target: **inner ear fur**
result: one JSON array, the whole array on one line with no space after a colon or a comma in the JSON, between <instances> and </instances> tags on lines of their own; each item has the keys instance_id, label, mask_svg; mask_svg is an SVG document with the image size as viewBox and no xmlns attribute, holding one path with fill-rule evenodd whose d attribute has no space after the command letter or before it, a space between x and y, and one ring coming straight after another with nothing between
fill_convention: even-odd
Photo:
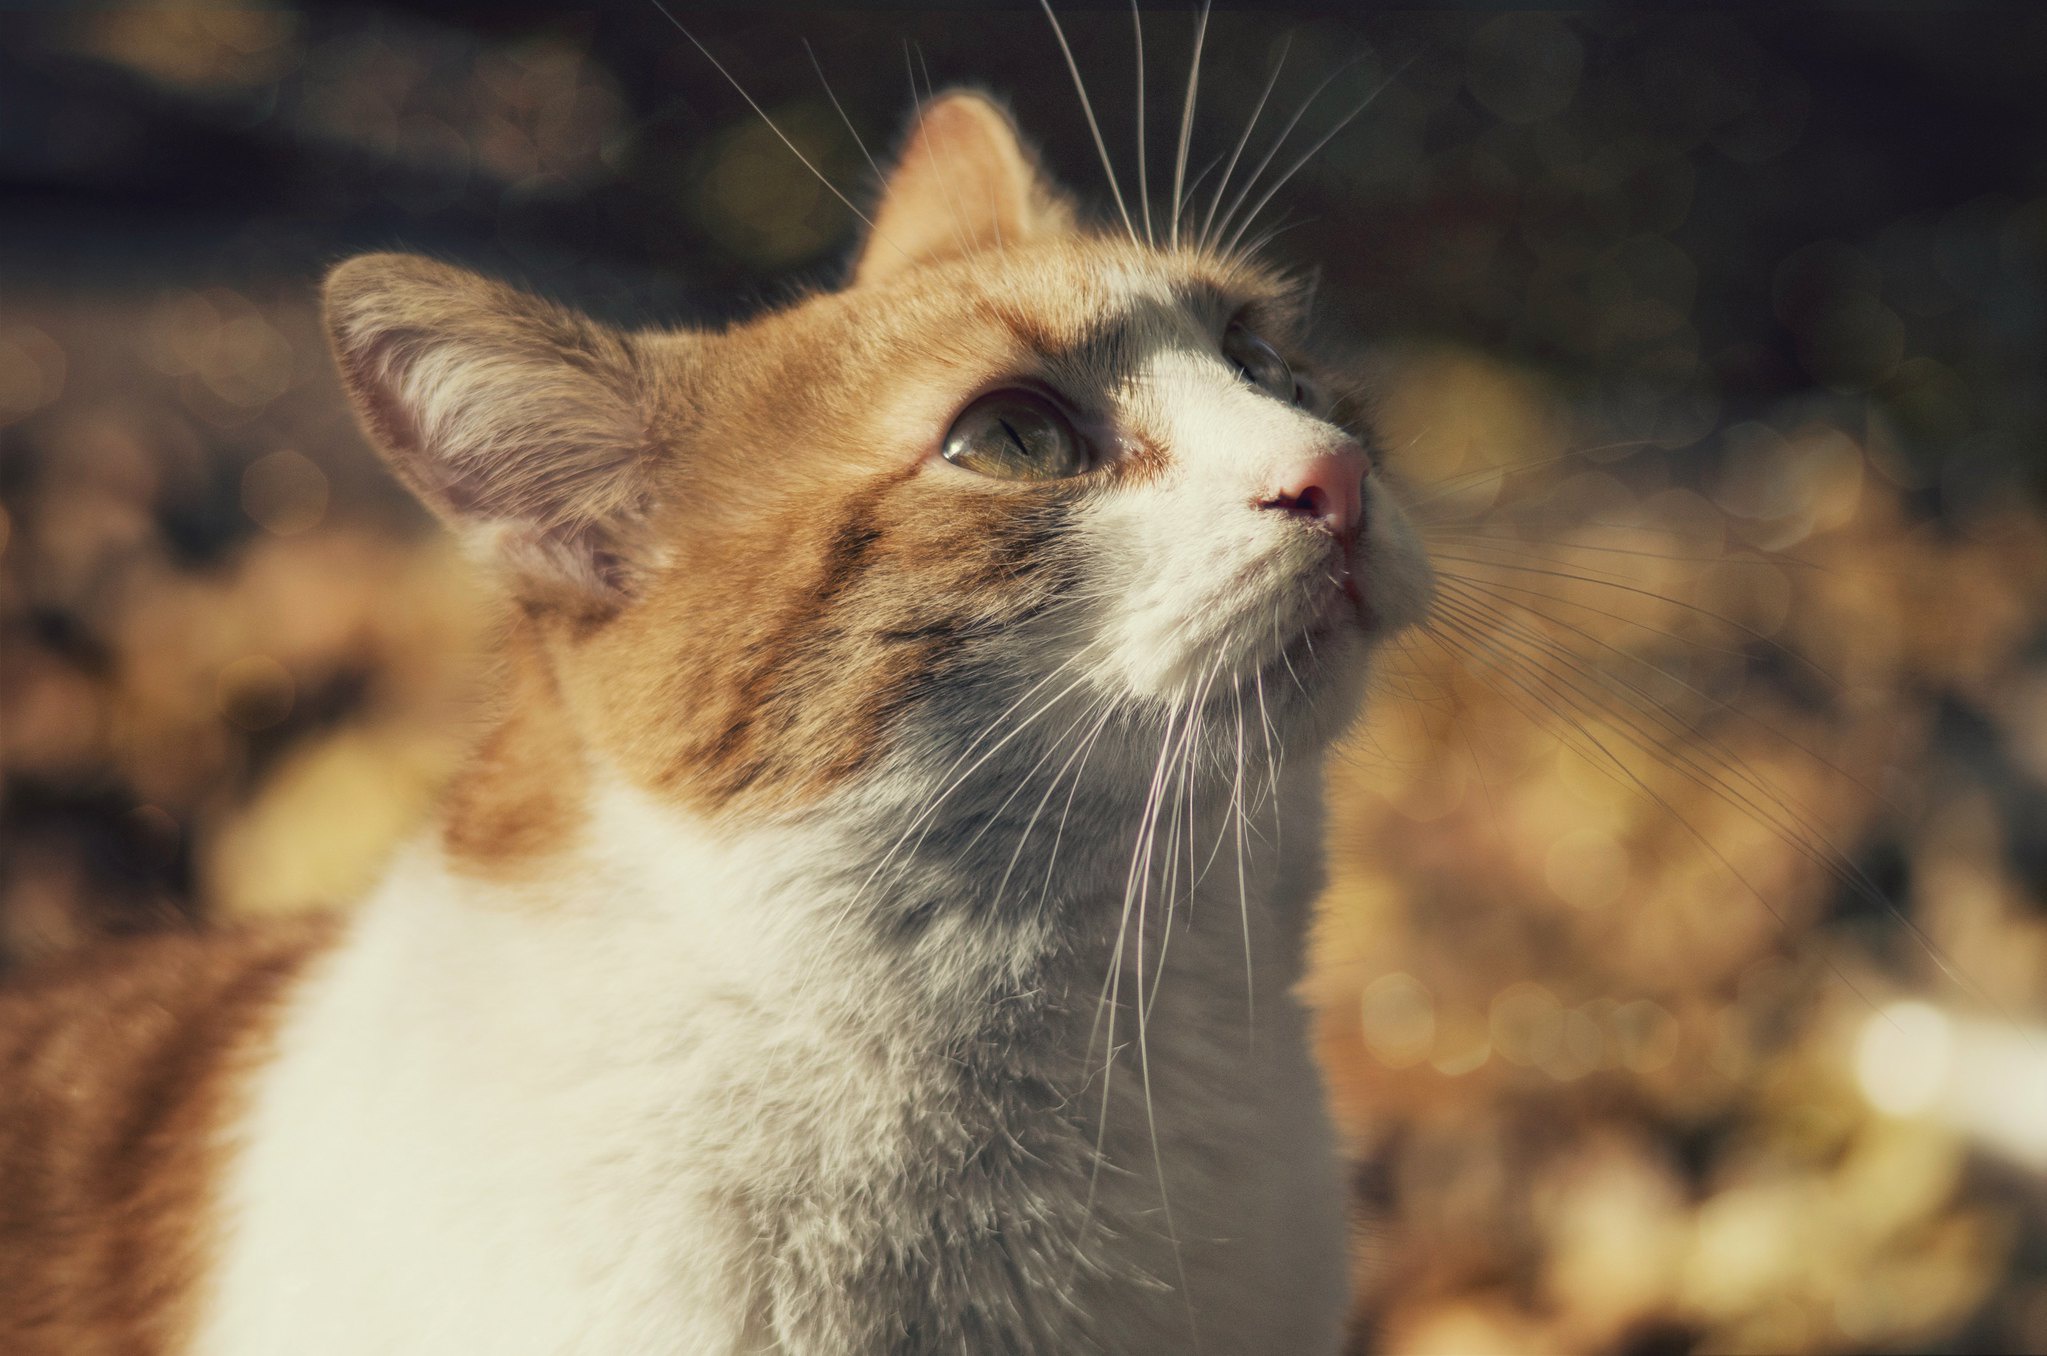
<instances>
[{"instance_id":1,"label":"inner ear fur","mask_svg":"<svg viewBox=\"0 0 2047 1356\"><path fill-rule=\"evenodd\" d=\"M1034 155L1023 144L1007 113L984 93L963 89L947 91L926 103L916 115L896 165L888 177L852 276L855 285L879 281L917 265L1073 231L1076 217L1069 198L1043 174Z\"/></svg>"},{"instance_id":2,"label":"inner ear fur","mask_svg":"<svg viewBox=\"0 0 2047 1356\"><path fill-rule=\"evenodd\" d=\"M633 338L574 312L461 269L407 254L376 254L349 260L329 274L324 293L326 322L344 383L366 429L398 477L432 510L511 569L517 588L533 598L570 594L584 604L613 604L629 596L647 549L638 532L653 501L655 462L641 355Z\"/></svg>"}]
</instances>

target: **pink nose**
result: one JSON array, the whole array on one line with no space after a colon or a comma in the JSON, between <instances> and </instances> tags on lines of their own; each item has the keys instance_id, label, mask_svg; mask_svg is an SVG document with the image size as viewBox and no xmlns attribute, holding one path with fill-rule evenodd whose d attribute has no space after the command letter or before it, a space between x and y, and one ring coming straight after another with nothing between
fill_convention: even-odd
<instances>
[{"instance_id":1,"label":"pink nose","mask_svg":"<svg viewBox=\"0 0 2047 1356\"><path fill-rule=\"evenodd\" d=\"M1286 467L1260 501L1260 507L1281 510L1305 520L1319 524L1339 537L1347 537L1355 531L1362 515L1363 497L1362 481L1371 468L1368 458L1357 444L1347 442L1334 450L1321 453Z\"/></svg>"}]
</instances>

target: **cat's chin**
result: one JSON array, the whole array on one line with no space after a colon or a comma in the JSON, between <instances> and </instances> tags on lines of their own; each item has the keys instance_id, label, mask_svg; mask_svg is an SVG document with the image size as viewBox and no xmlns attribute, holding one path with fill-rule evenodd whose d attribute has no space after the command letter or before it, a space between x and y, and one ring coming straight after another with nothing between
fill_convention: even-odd
<instances>
[{"instance_id":1,"label":"cat's chin","mask_svg":"<svg viewBox=\"0 0 2047 1356\"><path fill-rule=\"evenodd\" d=\"M1371 656L1381 633L1368 600L1346 591L1336 592L1313 619L1265 666L1260 678L1269 703L1276 692L1281 702L1327 738L1334 738L1360 712Z\"/></svg>"}]
</instances>

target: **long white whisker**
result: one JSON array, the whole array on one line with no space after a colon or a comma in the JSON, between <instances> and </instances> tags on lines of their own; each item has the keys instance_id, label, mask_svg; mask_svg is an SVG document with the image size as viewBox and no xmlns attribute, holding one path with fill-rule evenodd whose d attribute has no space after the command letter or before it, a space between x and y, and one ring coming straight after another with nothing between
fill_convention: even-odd
<instances>
[{"instance_id":1,"label":"long white whisker","mask_svg":"<svg viewBox=\"0 0 2047 1356\"><path fill-rule=\"evenodd\" d=\"M1500 632L1529 646L1523 654L1534 661L1533 672L1553 690L1569 696L1584 715L1605 715L1623 738L1752 820L1851 892L1888 910L1922 946L1944 975L1977 998L1989 997L1829 838L1817 822L1817 812L1769 784L1713 734L1665 709L1650 693L1622 677L1595 669L1557 641L1500 615L1490 616L1470 602L1445 601L1446 611L1475 631L1488 621L1500 624ZM1679 742L1688 734L1699 742L1700 754ZM1619 698L1621 705L1610 705L1600 699L1609 695Z\"/></svg>"},{"instance_id":2,"label":"long white whisker","mask_svg":"<svg viewBox=\"0 0 2047 1356\"><path fill-rule=\"evenodd\" d=\"M1081 655L1075 655L1032 685L972 740L943 775L948 780L904 830L862 882L848 907L849 913L908 841L937 811L947 798L976 770L1010 741L1022 733L1039 716L1086 678L1080 678L1006 733L965 771L954 774L995 731L1001 728L1001 722L1067 669L1080 661Z\"/></svg>"},{"instance_id":3,"label":"long white whisker","mask_svg":"<svg viewBox=\"0 0 2047 1356\"><path fill-rule=\"evenodd\" d=\"M1182 114L1175 167L1173 190L1173 211L1170 240L1173 247L1178 248L1182 203L1182 192L1189 152L1193 120L1198 88L1201 58L1210 12L1210 0L1204 0L1196 30L1187 88Z\"/></svg>"},{"instance_id":4,"label":"long white whisker","mask_svg":"<svg viewBox=\"0 0 2047 1356\"><path fill-rule=\"evenodd\" d=\"M1245 856L1246 846L1246 818L1244 800L1245 750L1246 737L1242 687L1233 679L1236 724L1235 763L1230 803L1230 821L1236 849L1236 870L1244 953L1246 984L1246 1015L1247 1037L1255 1033L1255 989Z\"/></svg>"},{"instance_id":5,"label":"long white whisker","mask_svg":"<svg viewBox=\"0 0 2047 1356\"><path fill-rule=\"evenodd\" d=\"M1198 881L1194 863L1194 780L1198 771L1199 740L1203 728L1198 714L1205 708L1208 690L1220 668L1219 660L1197 679L1189 696L1189 717L1184 728L1174 785L1172 820L1166 848L1167 877L1161 888L1164 910L1159 951L1155 966L1151 993L1145 1009L1146 1020L1161 988L1172 930L1175 901L1180 897L1179 881L1180 861L1179 852L1184 833L1188 874L1186 896L1191 917L1193 893Z\"/></svg>"},{"instance_id":6,"label":"long white whisker","mask_svg":"<svg viewBox=\"0 0 2047 1356\"><path fill-rule=\"evenodd\" d=\"M1262 672L1254 675L1267 769L1267 801L1274 809L1274 847L1279 846L1281 825L1279 816L1280 790L1278 782L1280 759L1275 750L1275 730L1268 712Z\"/></svg>"},{"instance_id":7,"label":"long white whisker","mask_svg":"<svg viewBox=\"0 0 2047 1356\"><path fill-rule=\"evenodd\" d=\"M1223 253L1232 253L1250 226L1273 197L1338 134L1375 102L1380 95L1412 65L1415 58L1410 57L1349 111L1290 166L1265 192L1237 226Z\"/></svg>"},{"instance_id":8,"label":"long white whisker","mask_svg":"<svg viewBox=\"0 0 2047 1356\"><path fill-rule=\"evenodd\" d=\"M1780 930L1789 932L1790 922L1744 872L1688 818L1658 792L1595 735L1581 729L1576 733L1598 751L1596 758L1573 746L1575 751L1656 806L1730 873L1776 922ZM1565 699L1554 686L1543 683L1561 709L1542 699L1539 689L1520 676L1521 670L1503 660L1482 634L1452 620L1440 622L1450 634L1463 636L1460 647L1466 655L1484 662L1507 682L1522 690L1537 705L1560 717L1569 711L1587 714L1582 707ZM1876 1007L1868 993L1832 959L1825 961L1834 977L1866 1004ZM1433 621L1424 633L1449 649L1447 638ZM1508 698L1505 690L1487 681L1487 685L1504 698ZM1523 709L1523 714L1540 726L1545 722ZM1551 725L1551 731L1568 744L1560 728Z\"/></svg>"},{"instance_id":9,"label":"long white whisker","mask_svg":"<svg viewBox=\"0 0 2047 1356\"><path fill-rule=\"evenodd\" d=\"M1145 66L1141 14L1136 0L1132 0L1131 9L1134 31L1136 58L1135 104L1136 108L1136 140L1141 213L1146 223L1146 242L1155 247L1153 220L1149 202L1145 107Z\"/></svg>"},{"instance_id":10,"label":"long white whisker","mask_svg":"<svg viewBox=\"0 0 2047 1356\"><path fill-rule=\"evenodd\" d=\"M1222 198L1242 154L1260 118L1290 52L1292 37L1290 33L1283 42L1279 56L1255 105L1251 117L1228 159L1207 209L1198 239L1200 247L1206 251L1211 241L1211 230Z\"/></svg>"},{"instance_id":11,"label":"long white whisker","mask_svg":"<svg viewBox=\"0 0 2047 1356\"><path fill-rule=\"evenodd\" d=\"M999 902L1021 858L1037 822L1069 771L1075 771L1074 787L1068 798L1068 808L1079 788L1079 772L1075 770L1076 761L1084 768L1086 754L1092 747L1096 737L1114 715L1114 701L1105 698L1098 703L1099 713L1087 733L1075 741L1075 747L1051 779L1018 838L1016 846L994 891L993 898ZM1058 840L1056 833L1051 855L1056 860ZM1064 816L1059 827L1063 832ZM1082 723L1078 721L1068 731Z\"/></svg>"},{"instance_id":12,"label":"long white whisker","mask_svg":"<svg viewBox=\"0 0 2047 1356\"><path fill-rule=\"evenodd\" d=\"M1145 804L1140 810L1139 829L1110 960L1087 1044L1087 1060L1091 1063L1097 1035L1103 1035L1104 1056L1102 1085L1095 1149L1082 1219L1091 1218L1101 1168L1106 1158L1106 1143L1114 1067L1118 1052L1115 1042L1116 1017L1120 1004L1121 977L1130 924L1137 901L1136 881L1148 828L1155 815L1163 784L1164 772L1178 717L1177 707L1169 716ZM1141 949L1137 968L1141 977ZM1106 1032L1102 1033L1106 1015Z\"/></svg>"},{"instance_id":13,"label":"long white whisker","mask_svg":"<svg viewBox=\"0 0 2047 1356\"><path fill-rule=\"evenodd\" d=\"M1173 906L1170 883L1165 888L1158 961L1149 996L1145 993L1143 980L1144 962L1142 949L1146 906L1141 896L1138 913L1138 948L1133 971L1137 989L1135 1001L1139 1070L1163 1218L1173 1253L1183 1303L1186 1307L1191 1336L1195 1332L1195 1321L1184 1256L1174 1219L1163 1160L1150 1067L1148 1036L1152 1011L1163 976L1164 961L1170 941ZM1180 749L1190 749L1199 729L1199 714L1202 692L1199 683L1190 695L1187 718L1183 725ZM1179 769L1172 831L1168 840L1167 853L1174 880L1178 877L1174 846L1179 832L1178 795L1185 789L1189 766L1183 758ZM1144 848L1144 882L1148 894L1152 853L1157 841L1155 813Z\"/></svg>"},{"instance_id":14,"label":"long white whisker","mask_svg":"<svg viewBox=\"0 0 2047 1356\"><path fill-rule=\"evenodd\" d=\"M1540 567L1458 555L1450 552L1436 552L1433 557L1438 560L1543 577L1576 581L1669 605L1706 618L1743 634L1800 665L1836 691L1846 691L1846 684L1815 661L1758 630L1708 608L1618 580L1561 569Z\"/></svg>"},{"instance_id":15,"label":"long white whisker","mask_svg":"<svg viewBox=\"0 0 2047 1356\"><path fill-rule=\"evenodd\" d=\"M1327 88L1346 70L1362 57L1354 56L1339 65L1322 79L1281 130L1279 134L1267 150L1223 215L1218 232L1228 230L1233 220L1264 172L1302 118Z\"/></svg>"},{"instance_id":16,"label":"long white whisker","mask_svg":"<svg viewBox=\"0 0 2047 1356\"><path fill-rule=\"evenodd\" d=\"M886 179L876 161L829 82L818 58L808 39L804 37L802 44L827 96L869 167L878 187Z\"/></svg>"},{"instance_id":17,"label":"long white whisker","mask_svg":"<svg viewBox=\"0 0 2047 1356\"><path fill-rule=\"evenodd\" d=\"M1139 243L1097 120L1072 51L1061 26L1048 0L1041 0L1041 6L1051 25L1071 75L1118 210L1133 245Z\"/></svg>"},{"instance_id":18,"label":"long white whisker","mask_svg":"<svg viewBox=\"0 0 2047 1356\"><path fill-rule=\"evenodd\" d=\"M882 239L906 259L911 257L907 251L878 231L873 221L852 202L789 138L719 59L687 28L674 15L661 0L650 0L657 10L700 51L788 149L812 174L876 236Z\"/></svg>"}]
</instances>

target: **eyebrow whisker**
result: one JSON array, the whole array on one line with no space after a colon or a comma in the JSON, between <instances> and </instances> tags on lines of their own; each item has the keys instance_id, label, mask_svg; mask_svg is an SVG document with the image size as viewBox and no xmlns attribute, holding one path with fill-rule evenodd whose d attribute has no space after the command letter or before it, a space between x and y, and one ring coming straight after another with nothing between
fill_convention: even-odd
<instances>
[{"instance_id":1,"label":"eyebrow whisker","mask_svg":"<svg viewBox=\"0 0 2047 1356\"><path fill-rule=\"evenodd\" d=\"M1117 208L1132 244L1139 244L1135 230L1077 63L1062 27L1048 0L1040 0L1041 7L1051 25L1071 75Z\"/></svg>"},{"instance_id":2,"label":"eyebrow whisker","mask_svg":"<svg viewBox=\"0 0 2047 1356\"><path fill-rule=\"evenodd\" d=\"M1210 0L1204 0L1195 33L1188 83L1182 113L1176 160L1173 190L1173 210L1170 243L1173 248L1178 248L1182 208L1182 193L1189 153L1193 119L1198 89L1201 59L1210 12Z\"/></svg>"}]
</instances>

